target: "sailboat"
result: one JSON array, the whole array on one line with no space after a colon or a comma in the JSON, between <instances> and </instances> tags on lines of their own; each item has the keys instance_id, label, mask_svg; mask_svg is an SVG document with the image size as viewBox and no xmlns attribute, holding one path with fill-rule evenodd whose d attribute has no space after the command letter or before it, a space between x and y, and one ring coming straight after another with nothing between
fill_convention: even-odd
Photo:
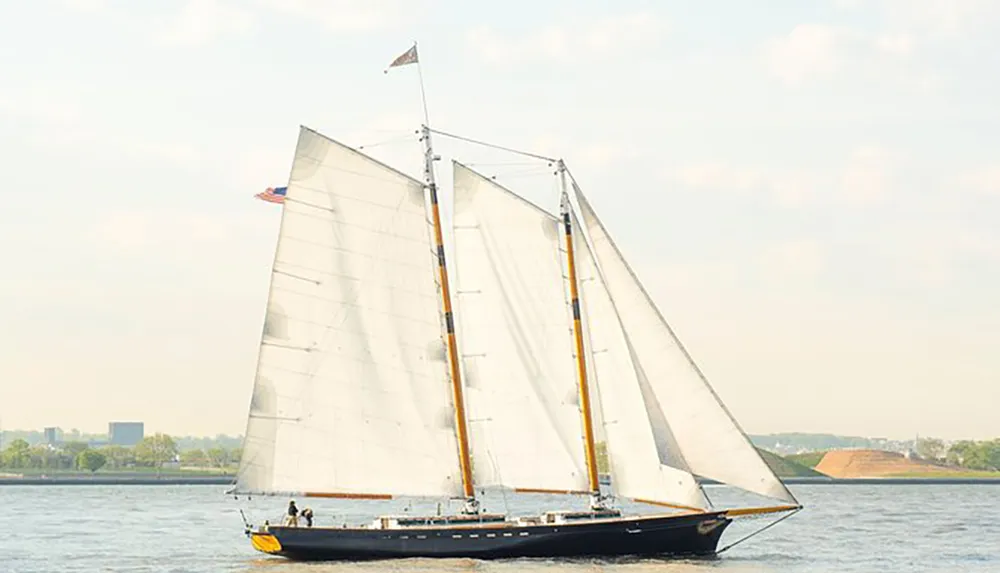
<instances>
[{"instance_id":1,"label":"sailboat","mask_svg":"<svg viewBox=\"0 0 1000 573\"><path fill-rule=\"evenodd\" d=\"M802 506L764 462L661 315L563 161L554 163L562 193L557 216L465 165L453 160L453 261L447 260L431 136L435 131L423 125L426 181L418 180L311 129L300 128L282 213L242 457L233 493L360 500L427 498L462 500L462 509L450 515L383 515L357 525L301 527L277 524L247 525L246 532L256 550L295 559L352 559L419 557L492 558L715 554L726 527L738 516L797 512ZM482 511L476 492L488 487L523 493L563 493L567 508L522 517ZM709 500L698 479L713 480L774 500L773 505L719 509ZM601 492L595 442L600 429L611 474L611 493ZM658 513L625 513L615 505L617 499L658 506Z\"/></svg>"},{"instance_id":2,"label":"sailboat","mask_svg":"<svg viewBox=\"0 0 1000 573\"><path fill-rule=\"evenodd\" d=\"M530 154L554 167L561 194L556 215L454 159L451 238L454 262L447 256L432 134L512 151L429 128L424 100L424 181L304 126L300 130L284 199L240 467L232 493L354 500L421 499L460 500L461 511L428 515L380 515L365 523L335 527L245 523L245 530L255 550L294 559L359 559L415 557L546 558L591 556L712 555L729 523L741 516L796 513L802 506L765 463L665 321L563 161ZM556 495L565 508L518 516L483 511L477 489ZM771 500L771 505L716 508L698 480L714 480ZM611 477L610 492L602 490L597 458L597 433L601 433ZM656 513L624 512L616 503L623 500L658 508ZM389 66L419 64L415 45Z\"/></svg>"}]
</instances>

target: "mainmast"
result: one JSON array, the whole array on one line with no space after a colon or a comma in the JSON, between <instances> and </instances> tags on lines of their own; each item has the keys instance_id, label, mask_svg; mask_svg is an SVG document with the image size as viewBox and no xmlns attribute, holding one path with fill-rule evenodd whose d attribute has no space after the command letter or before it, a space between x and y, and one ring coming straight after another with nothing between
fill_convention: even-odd
<instances>
[{"instance_id":1,"label":"mainmast","mask_svg":"<svg viewBox=\"0 0 1000 573\"><path fill-rule=\"evenodd\" d=\"M426 99L416 41L413 46L390 63L386 69L416 63L424 115L424 123L421 127L421 139L424 144L425 178L430 198L438 263L440 287L443 304L448 352L460 465L462 475L463 491L466 500L465 513L478 513L478 503L475 496L472 478L470 452L462 382L460 371L454 320L450 292L434 168L434 161L440 159L433 152Z\"/></svg>"},{"instance_id":2,"label":"mainmast","mask_svg":"<svg viewBox=\"0 0 1000 573\"><path fill-rule=\"evenodd\" d=\"M581 310L576 272L569 198L567 189L566 168L563 161L559 159L558 166L562 189L561 206L561 214L564 226L572 311L575 346L577 362L578 382L585 452L591 496L591 505L594 509L603 507L599 486L599 482L589 388L587 381L586 363L581 320Z\"/></svg>"},{"instance_id":3,"label":"mainmast","mask_svg":"<svg viewBox=\"0 0 1000 573\"><path fill-rule=\"evenodd\" d=\"M423 124L421 134L425 149L425 176L430 197L441 291L446 328L446 332L456 426L456 433L459 450L459 458L462 476L463 492L466 499L465 511L469 513L478 513L478 502L475 498L471 469L471 462L462 382L459 365L455 324L451 301L436 182L433 164L439 158L433 153L430 128Z\"/></svg>"}]
</instances>

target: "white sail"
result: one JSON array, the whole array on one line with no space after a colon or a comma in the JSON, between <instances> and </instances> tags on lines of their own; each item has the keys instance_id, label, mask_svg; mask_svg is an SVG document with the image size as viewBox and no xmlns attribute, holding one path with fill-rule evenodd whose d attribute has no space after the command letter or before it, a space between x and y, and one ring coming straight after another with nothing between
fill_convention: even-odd
<instances>
[{"instance_id":1,"label":"white sail","mask_svg":"<svg viewBox=\"0 0 1000 573\"><path fill-rule=\"evenodd\" d=\"M423 184L304 127L300 133L284 206L251 407L236 491L264 493L290 492L351 497L399 495L460 496L461 482L436 279L436 262L425 205Z\"/></svg>"},{"instance_id":2,"label":"white sail","mask_svg":"<svg viewBox=\"0 0 1000 573\"><path fill-rule=\"evenodd\" d=\"M475 483L482 486L497 485L527 490L588 491L578 403L570 316L565 296L557 219L459 163L454 164L455 205L454 210L457 316L464 370Z\"/></svg>"},{"instance_id":3,"label":"white sail","mask_svg":"<svg viewBox=\"0 0 1000 573\"><path fill-rule=\"evenodd\" d=\"M595 258L627 337L639 382L646 387L648 403L655 403L661 412L649 412L661 446L676 447L678 456L692 473L762 495L795 504L795 498L765 463L703 377L655 306L613 242L588 202L577 189L577 196L586 228L592 242Z\"/></svg>"},{"instance_id":4,"label":"white sail","mask_svg":"<svg viewBox=\"0 0 1000 573\"><path fill-rule=\"evenodd\" d=\"M606 287L595 265L593 256L581 232L574 234L574 241L589 359L589 378L592 388L598 391L603 430L612 476L612 487L616 495L646 501L702 509L709 505L699 485L676 455L671 457L658 442L648 411L648 407L635 369L627 340ZM582 229L574 214L571 221L576 229Z\"/></svg>"}]
</instances>

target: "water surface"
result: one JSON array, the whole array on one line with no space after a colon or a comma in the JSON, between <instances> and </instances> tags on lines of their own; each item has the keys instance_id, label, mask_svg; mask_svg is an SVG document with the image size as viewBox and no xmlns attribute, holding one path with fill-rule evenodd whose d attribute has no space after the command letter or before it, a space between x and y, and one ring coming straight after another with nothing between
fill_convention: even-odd
<instances>
[{"instance_id":1,"label":"water surface","mask_svg":"<svg viewBox=\"0 0 1000 573\"><path fill-rule=\"evenodd\" d=\"M0 573L97 572L200 573L231 572L278 573L366 572L463 573L566 572L652 573L863 572L1000 572L1000 485L804 485L791 488L807 509L714 559L677 561L649 560L556 562L521 560L487 562L468 559L387 561L360 563L295 563L253 552L244 536L240 508L256 521L278 520L287 499L259 498L238 501L222 494L223 486L0 486ZM299 506L313 505L319 524L355 521L371 513L408 509L390 502L346 505L331 501L299 500ZM489 509L528 513L538 498L492 500ZM759 518L730 527L723 539L723 546L767 521ZM409 511L436 511L434 504ZM708 489L715 501L726 495Z\"/></svg>"}]
</instances>

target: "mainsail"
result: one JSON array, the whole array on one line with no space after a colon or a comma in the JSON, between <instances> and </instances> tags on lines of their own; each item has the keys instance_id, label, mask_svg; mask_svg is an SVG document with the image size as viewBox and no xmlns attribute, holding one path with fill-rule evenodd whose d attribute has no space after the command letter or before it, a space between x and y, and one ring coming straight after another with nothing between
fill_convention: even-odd
<instances>
[{"instance_id":1,"label":"mainsail","mask_svg":"<svg viewBox=\"0 0 1000 573\"><path fill-rule=\"evenodd\" d=\"M378 497L396 495L457 496L462 491L436 281L436 258L431 241L423 184L311 130L301 128L282 217L243 455L235 491L246 493L290 492L338 497Z\"/></svg>"},{"instance_id":2,"label":"mainsail","mask_svg":"<svg viewBox=\"0 0 1000 573\"><path fill-rule=\"evenodd\" d=\"M708 500L676 451L671 451L658 440L627 338L607 289L595 263L591 250L581 232L575 235L576 262L580 274L582 309L588 339L590 384L599 391L601 415L612 477L612 486L616 495L644 501L701 509L708 508ZM575 214L571 217L575 228L581 228Z\"/></svg>"},{"instance_id":3,"label":"mainsail","mask_svg":"<svg viewBox=\"0 0 1000 573\"><path fill-rule=\"evenodd\" d=\"M454 209L458 325L461 338L476 485L498 485L524 490L583 492L588 490L570 334L570 315L565 296L558 219L463 165L454 163L455 204Z\"/></svg>"},{"instance_id":4,"label":"mainsail","mask_svg":"<svg viewBox=\"0 0 1000 573\"><path fill-rule=\"evenodd\" d=\"M649 422L655 433L659 451L665 462L681 466L695 475L715 480L751 492L793 504L798 502L766 464L713 391L663 318L613 242L585 197L576 188L576 194L585 226L591 240L597 267L624 333L637 383L643 391ZM603 400L607 400L608 390L599 376ZM591 331L609 332L608 328L591 325Z\"/></svg>"}]
</instances>

